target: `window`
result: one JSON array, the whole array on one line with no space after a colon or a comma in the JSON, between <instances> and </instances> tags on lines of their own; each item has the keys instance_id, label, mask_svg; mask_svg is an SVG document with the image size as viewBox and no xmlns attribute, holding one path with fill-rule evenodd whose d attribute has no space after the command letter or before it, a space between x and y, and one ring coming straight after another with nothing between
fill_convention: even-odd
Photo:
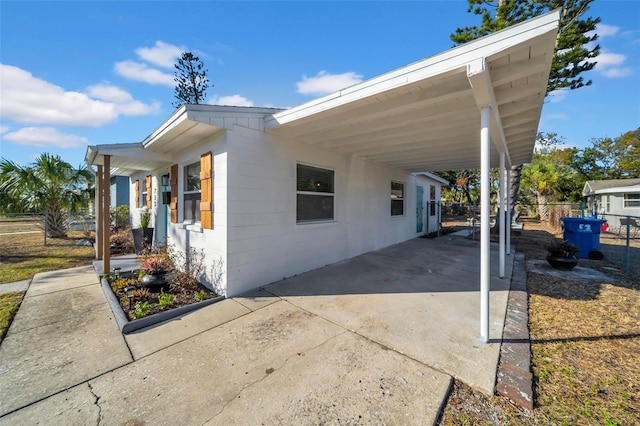
<instances>
[{"instance_id":1,"label":"window","mask_svg":"<svg viewBox=\"0 0 640 426\"><path fill-rule=\"evenodd\" d=\"M404 215L404 184L397 182L391 182L391 215L393 216Z\"/></svg>"},{"instance_id":2,"label":"window","mask_svg":"<svg viewBox=\"0 0 640 426\"><path fill-rule=\"evenodd\" d=\"M201 218L200 207L201 192L200 169L200 162L199 162L184 166L184 221L190 221L199 222Z\"/></svg>"},{"instance_id":3,"label":"window","mask_svg":"<svg viewBox=\"0 0 640 426\"><path fill-rule=\"evenodd\" d=\"M437 202L436 197L436 187L434 186L430 186L430 216L435 216L436 214L436 206Z\"/></svg>"},{"instance_id":4,"label":"window","mask_svg":"<svg viewBox=\"0 0 640 426\"><path fill-rule=\"evenodd\" d=\"M624 194L624 198L623 207L626 208L633 208L640 207L640 193L626 193Z\"/></svg>"},{"instance_id":5,"label":"window","mask_svg":"<svg viewBox=\"0 0 640 426\"><path fill-rule=\"evenodd\" d=\"M334 220L334 171L300 164L297 164L297 223L301 223L330 220Z\"/></svg>"},{"instance_id":6,"label":"window","mask_svg":"<svg viewBox=\"0 0 640 426\"><path fill-rule=\"evenodd\" d=\"M600 198L600 203L599 207L600 213L606 213L610 212L610 195L601 195Z\"/></svg>"}]
</instances>

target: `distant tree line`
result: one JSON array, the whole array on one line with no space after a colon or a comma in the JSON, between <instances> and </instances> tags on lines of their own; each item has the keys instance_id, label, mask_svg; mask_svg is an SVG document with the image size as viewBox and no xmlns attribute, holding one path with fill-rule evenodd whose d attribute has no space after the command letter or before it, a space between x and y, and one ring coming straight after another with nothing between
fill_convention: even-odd
<instances>
[{"instance_id":1,"label":"distant tree line","mask_svg":"<svg viewBox=\"0 0 640 426\"><path fill-rule=\"evenodd\" d=\"M640 177L640 128L626 132L616 138L597 138L591 140L589 146L583 148L569 147L565 146L563 138L555 133L538 133L532 161L523 166L518 198L522 203L543 205L554 202L576 203L582 200L582 190L587 180L598 180L635 178ZM443 189L443 198L449 201L461 203L472 203L480 201L479 170L461 170L436 173L449 182L449 186ZM498 169L493 169L492 174L492 199L497 200Z\"/></svg>"}]
</instances>

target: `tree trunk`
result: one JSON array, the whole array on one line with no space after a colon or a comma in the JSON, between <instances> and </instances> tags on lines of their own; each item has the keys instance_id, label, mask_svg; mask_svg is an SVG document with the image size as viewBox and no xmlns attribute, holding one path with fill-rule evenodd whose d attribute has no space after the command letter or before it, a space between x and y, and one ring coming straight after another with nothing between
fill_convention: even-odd
<instances>
[{"instance_id":1,"label":"tree trunk","mask_svg":"<svg viewBox=\"0 0 640 426\"><path fill-rule=\"evenodd\" d=\"M45 213L45 231L47 236L51 238L64 238L67 236L66 227L66 217L64 213L60 211L54 211Z\"/></svg>"},{"instance_id":2,"label":"tree trunk","mask_svg":"<svg viewBox=\"0 0 640 426\"><path fill-rule=\"evenodd\" d=\"M549 198L547 194L536 192L536 198L538 206L538 211L540 218L540 220L544 222L548 222L549 218L549 214L548 207Z\"/></svg>"},{"instance_id":3,"label":"tree trunk","mask_svg":"<svg viewBox=\"0 0 640 426\"><path fill-rule=\"evenodd\" d=\"M510 200L511 212L510 212L512 219L515 214L515 207L518 200L518 195L520 184L521 175L523 166L522 164L518 165L513 165L509 172L511 182L509 198Z\"/></svg>"}]
</instances>

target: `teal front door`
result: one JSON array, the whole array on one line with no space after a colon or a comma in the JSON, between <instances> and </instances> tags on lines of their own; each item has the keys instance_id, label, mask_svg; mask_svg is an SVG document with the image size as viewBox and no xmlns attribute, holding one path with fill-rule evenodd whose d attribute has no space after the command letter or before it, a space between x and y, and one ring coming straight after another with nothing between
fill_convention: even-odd
<instances>
[{"instance_id":1,"label":"teal front door","mask_svg":"<svg viewBox=\"0 0 640 426\"><path fill-rule=\"evenodd\" d=\"M416 204L416 218L417 228L416 232L419 233L423 232L423 187L419 186L416 186L417 191Z\"/></svg>"}]
</instances>

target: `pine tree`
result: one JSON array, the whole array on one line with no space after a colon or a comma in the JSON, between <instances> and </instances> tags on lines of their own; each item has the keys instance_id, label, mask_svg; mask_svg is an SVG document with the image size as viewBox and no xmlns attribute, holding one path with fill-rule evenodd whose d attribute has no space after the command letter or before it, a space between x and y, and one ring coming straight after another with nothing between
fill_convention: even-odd
<instances>
[{"instance_id":1,"label":"pine tree","mask_svg":"<svg viewBox=\"0 0 640 426\"><path fill-rule=\"evenodd\" d=\"M582 17L593 0L468 0L469 7L467 11L481 17L481 25L456 29L450 38L457 44L462 44L480 37L519 23L552 10L561 8L560 23L550 75L547 87L547 94L557 89L575 89L593 84L591 80L585 81L581 74L594 68L597 62L591 60L601 52L598 45L592 47L588 44L594 42L598 39L595 29L601 18ZM510 176L512 184L509 196L512 208L517 201L522 165L511 165Z\"/></svg>"},{"instance_id":2,"label":"pine tree","mask_svg":"<svg viewBox=\"0 0 640 426\"><path fill-rule=\"evenodd\" d=\"M208 70L205 70L203 64L198 57L189 52L184 52L175 65L176 70L174 80L176 84L174 91L174 96L177 100L171 105L178 107L184 104L198 104L202 102L206 96L206 90L209 86L209 81L207 77Z\"/></svg>"}]
</instances>

